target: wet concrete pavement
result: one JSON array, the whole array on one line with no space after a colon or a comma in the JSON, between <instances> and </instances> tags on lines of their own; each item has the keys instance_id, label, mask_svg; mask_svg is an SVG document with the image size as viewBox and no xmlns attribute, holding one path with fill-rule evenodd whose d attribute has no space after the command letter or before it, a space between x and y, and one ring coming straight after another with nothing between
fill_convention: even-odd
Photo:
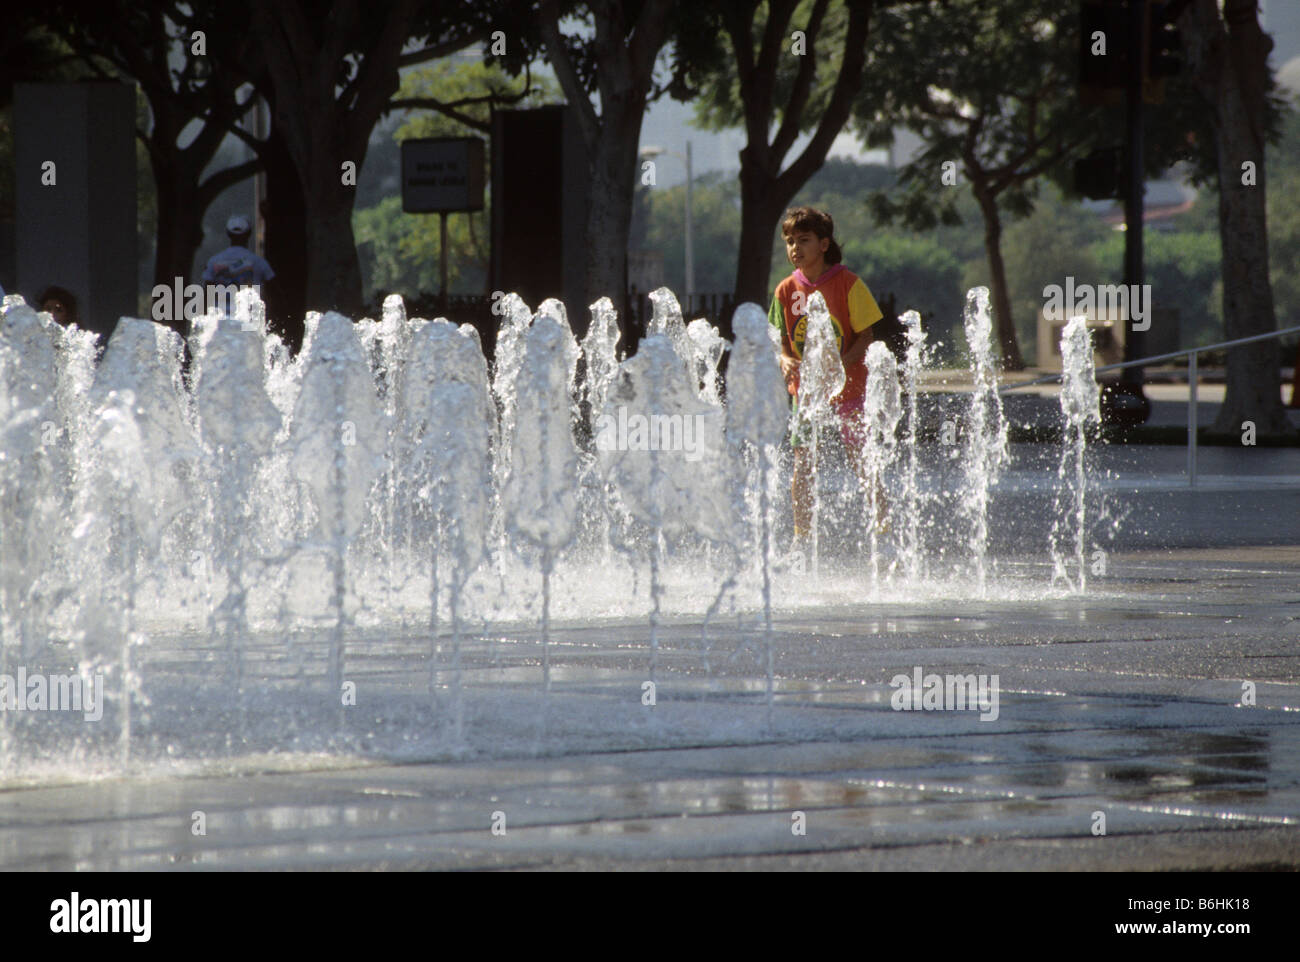
<instances>
[{"instance_id":1,"label":"wet concrete pavement","mask_svg":"<svg viewBox=\"0 0 1300 962\"><path fill-rule=\"evenodd\" d=\"M551 739L493 754L490 733L462 760L398 765L356 756L303 762L304 770L259 770L254 759L236 776L107 778L86 784L34 787L0 793L0 863L5 869L544 868L755 868L991 869L1250 868L1300 865L1300 554L1289 547L1119 553L1090 596L1033 601L937 602L914 608L867 604L781 616L776 627L777 696L770 728L764 719L763 684L747 658L752 629L716 627L711 677L700 668L698 627L666 627L655 708L638 704L645 652L631 643L634 626L561 626L551 657L557 676L550 703L542 707L532 681L541 651L526 632L466 646L468 727L481 733L495 709L516 728L546 710ZM969 711L893 711L889 679L919 666L927 672L997 673L1002 688L996 722ZM618 733L580 730L593 704L646 716ZM416 655L395 650L395 662L374 668L372 680L398 685ZM1255 683L1255 706L1243 706L1243 681ZM203 812L205 835L194 835L195 812Z\"/></svg>"}]
</instances>

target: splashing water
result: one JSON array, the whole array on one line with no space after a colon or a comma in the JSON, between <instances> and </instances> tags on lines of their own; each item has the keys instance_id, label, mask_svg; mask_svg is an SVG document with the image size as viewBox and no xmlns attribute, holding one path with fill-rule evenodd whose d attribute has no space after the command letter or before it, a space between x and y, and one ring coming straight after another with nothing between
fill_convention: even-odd
<instances>
[{"instance_id":1,"label":"splashing water","mask_svg":"<svg viewBox=\"0 0 1300 962\"><path fill-rule=\"evenodd\" d=\"M92 559L89 599L81 605L81 664L108 667L118 694L119 763L126 766L131 760L133 707L139 692L139 677L133 667L132 649L147 646L150 638L142 626L140 598L142 581L163 561L163 533L169 525L193 520L202 458L191 415L192 408L181 377L182 341L176 332L148 321L122 318L115 329L89 391L91 451L73 511L80 518L73 536L82 557ZM182 558L192 559L192 547L182 549Z\"/></svg>"},{"instance_id":2,"label":"splashing water","mask_svg":"<svg viewBox=\"0 0 1300 962\"><path fill-rule=\"evenodd\" d=\"M586 360L585 398L589 408L590 428L594 435L595 429L595 419L603 409L606 395L616 375L621 358L618 345L622 336L617 323L617 314L609 297L602 297L590 306L592 319L582 343L582 353Z\"/></svg>"},{"instance_id":3,"label":"splashing water","mask_svg":"<svg viewBox=\"0 0 1300 962\"><path fill-rule=\"evenodd\" d=\"M17 637L16 654L29 655L39 638L40 624L49 611L38 585L38 578L53 562L56 542L42 533L58 530L66 508L60 494L68 480L70 450L66 442L58 397L48 387L56 382L58 362L55 331L60 329L24 305L9 312L3 320L3 338L0 342L0 530L0 657L4 665L6 640Z\"/></svg>"},{"instance_id":4,"label":"splashing water","mask_svg":"<svg viewBox=\"0 0 1300 962\"><path fill-rule=\"evenodd\" d=\"M723 411L701 400L684 366L680 364L667 335L650 335L641 342L637 354L623 362L607 396L597 445L605 479L617 487L631 516L650 528L651 624L651 682L657 669L658 631L663 589L661 576L665 538L690 530L724 543L732 532L732 510L723 469Z\"/></svg>"},{"instance_id":5,"label":"splashing water","mask_svg":"<svg viewBox=\"0 0 1300 962\"><path fill-rule=\"evenodd\" d=\"M736 452L744 479L744 499L753 533L750 551L759 567L763 605L765 686L767 722L770 728L774 696L774 654L773 649L771 571L772 559L771 534L773 525L772 510L779 445L787 429L789 417L784 380L767 332L773 329L758 304L746 303L738 307L733 318L733 327L736 337L728 372L727 440Z\"/></svg>"},{"instance_id":6,"label":"splashing water","mask_svg":"<svg viewBox=\"0 0 1300 962\"><path fill-rule=\"evenodd\" d=\"M586 436L594 441L598 433L597 422L602 413L610 386L617 375L621 357L619 346L621 335L617 321L617 314L609 297L602 297L590 306L591 321L581 346L585 362L584 399L587 409ZM610 557L610 516L617 511L613 490L600 475L599 459L589 446L582 453L581 486L584 508L582 515L586 525L586 537L607 563Z\"/></svg>"},{"instance_id":7,"label":"splashing water","mask_svg":"<svg viewBox=\"0 0 1300 962\"><path fill-rule=\"evenodd\" d=\"M896 360L886 344L877 340L869 346L866 356L867 374L862 423L863 443L859 453L858 475L863 486L868 508L867 522L870 551L870 566L873 586L878 586L880 575L880 533L887 516L886 474L893 466L898 453L896 434L902 411Z\"/></svg>"},{"instance_id":8,"label":"splashing water","mask_svg":"<svg viewBox=\"0 0 1300 962\"><path fill-rule=\"evenodd\" d=\"M1053 562L1053 582L1063 581L1075 592L1082 593L1086 588L1087 569L1085 555L1087 534L1086 477L1087 430L1100 422L1100 388L1096 381L1092 344L1086 316L1071 317L1062 333L1060 347L1063 364L1063 375L1060 403L1065 422L1061 457L1058 471L1057 508L1052 529L1050 546ZM1071 555L1078 571L1077 582L1068 574ZM1072 551L1067 554L1067 543L1073 541Z\"/></svg>"},{"instance_id":9,"label":"splashing water","mask_svg":"<svg viewBox=\"0 0 1300 962\"><path fill-rule=\"evenodd\" d=\"M226 581L225 599L214 609L213 634L223 637L230 662L231 686L238 692L242 684L244 641L248 634L246 568L256 551L250 539L254 491L264 455L283 426L281 416L264 388L262 335L256 327L249 329L234 318L223 318L206 346L202 372L197 385L197 401L202 439L211 468L216 474L215 487L220 497L215 516L213 571L223 573Z\"/></svg>"},{"instance_id":10,"label":"splashing water","mask_svg":"<svg viewBox=\"0 0 1300 962\"><path fill-rule=\"evenodd\" d=\"M517 408L515 385L523 359L524 339L532 319L532 312L517 294L506 294L494 308L502 318L496 341L492 389L500 410L500 441L494 470L498 485L503 485L509 470Z\"/></svg>"},{"instance_id":11,"label":"splashing water","mask_svg":"<svg viewBox=\"0 0 1300 962\"><path fill-rule=\"evenodd\" d=\"M679 302L671 290L666 287L661 287L651 292L648 296L652 303L652 317L646 329L646 336L663 336L667 338L675 354L686 367L688 371L694 371L694 349L686 328Z\"/></svg>"},{"instance_id":12,"label":"splashing water","mask_svg":"<svg viewBox=\"0 0 1300 962\"><path fill-rule=\"evenodd\" d=\"M451 688L454 738L459 743L463 734L464 707L460 679L462 617L460 601L467 582L484 558L492 522L492 452L496 439L496 411L476 330L440 319L422 324L414 331L409 359L404 369L402 398L398 410L396 486L410 507L404 522L410 542L429 544L429 627L431 638L429 690L438 691L443 666L439 621L440 593L446 581L452 636Z\"/></svg>"},{"instance_id":13,"label":"splashing water","mask_svg":"<svg viewBox=\"0 0 1300 962\"><path fill-rule=\"evenodd\" d=\"M693 370L698 381L701 385L700 392L701 400L714 405L721 405L722 401L719 391L719 365L727 347L727 343L716 327L704 319L695 319L686 328L692 350Z\"/></svg>"},{"instance_id":14,"label":"splashing water","mask_svg":"<svg viewBox=\"0 0 1300 962\"><path fill-rule=\"evenodd\" d=\"M907 415L906 456L899 507L894 516L902 523L900 555L903 571L910 580L922 578L924 559L924 546L922 534L922 519L928 503L919 486L920 465L919 448L920 414L919 409L920 377L926 362L926 333L922 330L920 315L915 311L908 311L899 317L907 336L901 389L907 399Z\"/></svg>"},{"instance_id":15,"label":"splashing water","mask_svg":"<svg viewBox=\"0 0 1300 962\"><path fill-rule=\"evenodd\" d=\"M551 579L557 554L574 540L576 525L576 493L573 480L577 475L577 450L571 431L567 343L571 334L565 324L551 315L539 313L528 332L519 380L519 418L512 441L511 472L504 491L508 531L540 550L543 588L542 626L544 691L550 692L549 650Z\"/></svg>"},{"instance_id":16,"label":"splashing water","mask_svg":"<svg viewBox=\"0 0 1300 962\"><path fill-rule=\"evenodd\" d=\"M553 619L618 619L658 673L667 618L704 616L697 665L710 675L748 650L761 658L768 727L776 700L773 613L789 606L859 601L865 584L904 597L971 590L953 575L974 566L985 595L989 507L1006 453L1005 424L997 404L988 303L973 296L966 315L974 377L960 486L926 496L917 401L927 360L919 322L904 314L908 352L900 367L880 344L868 356L863 481L828 457L816 474L814 512L866 493L868 511L834 519L849 548L869 546L871 569L845 583L773 575L773 533L788 514L782 448L791 417L773 329L757 304L737 309L731 347L706 320L684 325L675 297L656 291L656 320L634 357L620 360L618 318L609 299L597 300L580 347L559 301L546 301L535 316L516 294L500 299L501 323L491 374L474 328L408 317L399 299L389 298L379 322L311 313L296 358L268 330L261 301L240 296L231 315L211 314L195 321L190 379L182 377L180 336L150 321L123 319L96 365L94 334L61 327L9 297L0 330L0 666L70 664L83 676L102 671L109 678L106 723L64 738L39 719L0 717L2 771L30 771L38 747L66 773L89 759L134 769L151 758L167 766L225 752L366 750L338 709L340 686L384 660L409 626L416 644L420 722L399 738L458 752L468 746L480 718L461 648L470 642L476 671L498 625L526 633L541 620L540 660L543 707L564 678L554 670ZM1068 573L1081 562L1083 429L1091 420L1090 370L1067 347L1063 409L1075 443L1063 454L1052 560ZM800 427L816 460L820 429L840 423L832 403L846 379L825 302L813 296L798 389ZM722 661L713 653L706 628L728 596L739 627L756 631ZM901 561L885 571L887 543L867 523L882 507L882 483ZM898 439L902 389L909 426ZM731 349L724 391L718 367ZM649 637L643 630L649 574ZM959 524L946 523L954 499Z\"/></svg>"},{"instance_id":17,"label":"splashing water","mask_svg":"<svg viewBox=\"0 0 1300 962\"><path fill-rule=\"evenodd\" d=\"M345 625L347 621L345 562L349 545L365 521L371 484L384 470L388 444L387 421L353 323L336 312L324 313L310 345L288 440L292 470L298 481L308 489L317 516L312 539L328 551L332 585L331 608L336 618L330 648L328 678L331 691L339 692L342 682Z\"/></svg>"},{"instance_id":18,"label":"splashing water","mask_svg":"<svg viewBox=\"0 0 1300 962\"><path fill-rule=\"evenodd\" d=\"M968 408L964 449L964 465L966 484L962 500L962 510L970 525L969 548L980 597L985 597L987 592L988 514L991 491L1009 458L1008 428L1004 415L993 361L992 322L989 310L989 293L987 288L977 287L968 292L964 316L964 326L972 363L973 387Z\"/></svg>"},{"instance_id":19,"label":"splashing water","mask_svg":"<svg viewBox=\"0 0 1300 962\"><path fill-rule=\"evenodd\" d=\"M805 339L798 374L796 430L807 436L811 465L811 525L807 536L809 540L813 575L819 572L819 535L821 503L818 475L821 428L839 424L839 418L832 401L845 386L846 376L830 314L820 291L809 296Z\"/></svg>"}]
</instances>

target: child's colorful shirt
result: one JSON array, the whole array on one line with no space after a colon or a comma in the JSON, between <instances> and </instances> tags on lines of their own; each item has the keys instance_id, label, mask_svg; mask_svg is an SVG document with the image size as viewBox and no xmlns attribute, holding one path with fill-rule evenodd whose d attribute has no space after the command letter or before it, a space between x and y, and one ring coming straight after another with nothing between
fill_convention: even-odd
<instances>
[{"instance_id":1,"label":"child's colorful shirt","mask_svg":"<svg viewBox=\"0 0 1300 962\"><path fill-rule=\"evenodd\" d=\"M769 322L781 332L784 349L794 357L802 358L807 318L807 299L815 292L820 292L825 300L842 356L883 314L864 282L841 264L832 266L813 283L798 268L777 286L769 312ZM860 398L865 394L866 366L859 362L847 370L845 387L834 401L839 402ZM797 391L797 377L788 389L793 396Z\"/></svg>"}]
</instances>

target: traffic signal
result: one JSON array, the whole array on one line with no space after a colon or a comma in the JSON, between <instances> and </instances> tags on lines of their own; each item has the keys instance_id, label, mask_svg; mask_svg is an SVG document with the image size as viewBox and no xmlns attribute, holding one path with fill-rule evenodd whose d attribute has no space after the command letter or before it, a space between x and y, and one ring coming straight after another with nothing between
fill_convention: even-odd
<instances>
[{"instance_id":1,"label":"traffic signal","mask_svg":"<svg viewBox=\"0 0 1300 962\"><path fill-rule=\"evenodd\" d=\"M1121 0L1084 0L1080 8L1079 57L1079 79L1081 99L1086 105L1119 102L1119 93L1127 83L1129 48L1125 6Z\"/></svg>"},{"instance_id":2,"label":"traffic signal","mask_svg":"<svg viewBox=\"0 0 1300 962\"><path fill-rule=\"evenodd\" d=\"M1181 67L1181 37L1176 25L1176 19L1184 4L1162 1L1148 3L1148 44L1145 76L1153 80L1177 75Z\"/></svg>"},{"instance_id":3,"label":"traffic signal","mask_svg":"<svg viewBox=\"0 0 1300 962\"><path fill-rule=\"evenodd\" d=\"M1164 98L1164 80L1180 71L1181 40L1175 22L1189 0L1082 0L1080 8L1079 55L1079 86L1081 103L1086 106L1116 106L1123 103L1125 89L1129 82L1130 63L1133 56L1140 56L1143 100L1148 103L1162 103ZM1140 48L1129 28L1129 11L1131 3L1142 3L1146 42Z\"/></svg>"},{"instance_id":4,"label":"traffic signal","mask_svg":"<svg viewBox=\"0 0 1300 962\"><path fill-rule=\"evenodd\" d=\"M1073 172L1076 191L1085 197L1095 200L1113 199L1122 196L1124 183L1122 164L1123 158L1123 151L1121 147L1111 147L1094 150L1086 156L1075 161Z\"/></svg>"}]
</instances>

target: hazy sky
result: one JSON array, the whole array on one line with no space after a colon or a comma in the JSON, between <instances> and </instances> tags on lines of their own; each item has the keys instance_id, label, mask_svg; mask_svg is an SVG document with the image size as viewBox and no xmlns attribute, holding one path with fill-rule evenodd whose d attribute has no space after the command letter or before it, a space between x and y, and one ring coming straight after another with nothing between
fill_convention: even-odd
<instances>
[{"instance_id":1,"label":"hazy sky","mask_svg":"<svg viewBox=\"0 0 1300 962\"><path fill-rule=\"evenodd\" d=\"M643 122L640 146L659 146L685 154L685 142L690 139L692 147L692 164L695 176L714 170L739 171L739 153L746 141L745 132L739 129L716 133L698 129L690 125L694 112L692 105L665 99L652 105ZM863 162L884 163L887 156L884 151L864 151L856 137L842 132L832 147L829 155L848 157ZM656 172L657 184L671 187L685 180L684 164L678 158L660 158ZM810 138L803 135L785 158L785 167L793 162Z\"/></svg>"}]
</instances>

